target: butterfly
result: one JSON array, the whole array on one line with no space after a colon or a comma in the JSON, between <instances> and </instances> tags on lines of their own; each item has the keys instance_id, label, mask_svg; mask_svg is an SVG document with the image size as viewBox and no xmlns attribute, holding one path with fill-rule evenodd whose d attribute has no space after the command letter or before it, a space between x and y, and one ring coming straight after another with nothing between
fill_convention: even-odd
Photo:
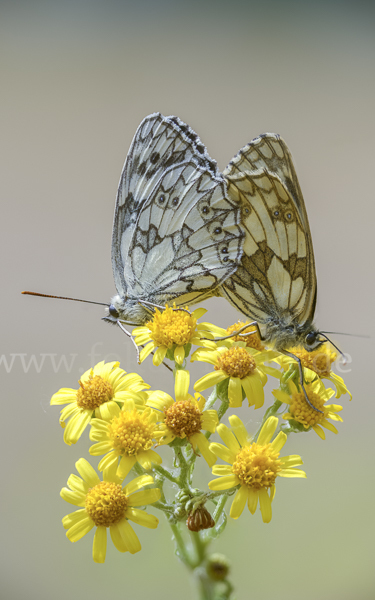
<instances>
[{"instance_id":1,"label":"butterfly","mask_svg":"<svg viewBox=\"0 0 375 600\"><path fill-rule=\"evenodd\" d=\"M168 117L155 113L145 118L137 129L123 168L117 193L112 238L112 265L117 295L113 297L104 320L121 325L142 325L149 319L151 309L172 301L178 306L191 305L215 294L219 285L235 272L240 262L245 233L241 220L241 209L238 200L228 198L226 180L219 172L215 161L211 159L196 133L177 117Z\"/></svg>"},{"instance_id":2,"label":"butterfly","mask_svg":"<svg viewBox=\"0 0 375 600\"><path fill-rule=\"evenodd\" d=\"M292 346L301 346L311 352L329 339L316 328L313 322L317 292L317 282L312 241L306 209L291 155L285 142L278 134L266 133L252 140L230 162L223 173L227 183L229 198L241 205L241 221L245 229L244 251L238 269L219 286L220 294L227 299L241 312L257 324L262 339L277 350L295 358L299 364L301 385L303 381L301 361L287 350Z\"/></svg>"}]
</instances>

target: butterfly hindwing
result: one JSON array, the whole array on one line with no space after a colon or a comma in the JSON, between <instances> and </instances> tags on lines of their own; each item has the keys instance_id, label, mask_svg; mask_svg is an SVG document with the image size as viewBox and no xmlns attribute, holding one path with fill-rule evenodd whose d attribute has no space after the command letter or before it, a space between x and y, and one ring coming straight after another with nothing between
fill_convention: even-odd
<instances>
[{"instance_id":1,"label":"butterfly hindwing","mask_svg":"<svg viewBox=\"0 0 375 600\"><path fill-rule=\"evenodd\" d=\"M226 182L195 133L177 118L156 114L146 118L137 130L122 173L116 204L113 238L112 257L116 286L120 296L143 299L156 304L162 304L173 299L178 304L193 303L212 294L215 288L237 268L241 256L244 233L240 221L240 208L236 200L228 200L226 189Z\"/></svg>"},{"instance_id":2,"label":"butterfly hindwing","mask_svg":"<svg viewBox=\"0 0 375 600\"><path fill-rule=\"evenodd\" d=\"M168 169L156 186L151 195L142 206L137 224L129 249L129 259L125 264L125 278L127 282L129 295L142 298L147 298L155 304L164 303L173 299L178 304L193 303L210 294L227 277L236 270L242 251L242 243L243 233L240 224L240 211L237 203L226 199L226 186L223 179L214 177L206 170L199 168L191 162Z\"/></svg>"}]
</instances>

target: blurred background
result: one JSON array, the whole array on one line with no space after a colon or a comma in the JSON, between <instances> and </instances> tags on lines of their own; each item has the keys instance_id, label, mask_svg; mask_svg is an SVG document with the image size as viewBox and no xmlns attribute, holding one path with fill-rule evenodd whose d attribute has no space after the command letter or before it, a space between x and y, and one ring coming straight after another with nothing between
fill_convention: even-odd
<instances>
[{"instance_id":1,"label":"blurred background","mask_svg":"<svg viewBox=\"0 0 375 600\"><path fill-rule=\"evenodd\" d=\"M110 263L112 218L118 180L131 140L141 120L152 111L178 115L196 131L222 169L247 141L266 131L281 133L293 153L310 220L318 274L317 325L323 330L373 335L374 277L374 80L375 36L374 3L362 1L171 1L18 1L0 2L1 119L2 291L0 300L3 318L1 347L2 413L2 557L0 563L3 599L50 600L115 597L189 600L195 597L184 568L175 557L169 529L162 516L158 531L136 528L143 547L138 555L120 555L109 541L105 565L95 565L91 559L92 533L76 544L67 541L60 519L73 509L58 496L79 457L88 455L88 434L71 448L63 444L58 407L49 407L50 396L61 387L75 387L82 372L100 360L119 360L126 371L138 370L153 387L173 391L165 369L153 367L151 359L138 368L131 344L118 330L101 322L101 307L21 296L23 289L107 302L115 292ZM334 339L351 359L346 367L338 367L354 397L342 396L344 422L322 442L314 432L289 438L286 449L303 456L307 480L279 480L271 524L263 525L259 512L228 523L225 533L212 549L229 557L238 598L283 599L367 600L374 597L374 394L370 384L372 339L338 336ZM207 302L207 319L225 327L240 316L221 298ZM260 416L245 407L240 412L250 431L255 431ZM212 476L203 464L196 481L203 486ZM192 366L196 378L209 371L209 365Z\"/></svg>"}]
</instances>

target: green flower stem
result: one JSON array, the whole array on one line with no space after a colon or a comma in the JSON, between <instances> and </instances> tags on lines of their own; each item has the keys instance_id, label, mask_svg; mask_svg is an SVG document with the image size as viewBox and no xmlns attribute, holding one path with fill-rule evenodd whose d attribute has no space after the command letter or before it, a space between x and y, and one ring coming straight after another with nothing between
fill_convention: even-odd
<instances>
[{"instance_id":1,"label":"green flower stem","mask_svg":"<svg viewBox=\"0 0 375 600\"><path fill-rule=\"evenodd\" d=\"M181 489L190 487L190 484L191 475L190 470L191 466L186 460L181 447L175 445L174 447L175 456L179 465L180 473L178 480L178 483Z\"/></svg>"},{"instance_id":2,"label":"green flower stem","mask_svg":"<svg viewBox=\"0 0 375 600\"><path fill-rule=\"evenodd\" d=\"M180 523L170 523L170 525L176 545L176 554L185 565L191 569L194 569L193 565L192 558L189 553L186 546L185 542L181 533L181 527Z\"/></svg>"},{"instance_id":3,"label":"green flower stem","mask_svg":"<svg viewBox=\"0 0 375 600\"><path fill-rule=\"evenodd\" d=\"M221 404L217 411L218 415L219 421L220 422L222 418L228 409L229 407L229 402L228 398L224 399L224 397L221 402Z\"/></svg>"},{"instance_id":4,"label":"green flower stem","mask_svg":"<svg viewBox=\"0 0 375 600\"><path fill-rule=\"evenodd\" d=\"M173 475L169 470L164 468L160 465L154 465L153 468L154 472L167 479L174 483L178 484L179 482L179 478L177 475ZM176 471L177 470L173 471L176 472Z\"/></svg>"},{"instance_id":5,"label":"green flower stem","mask_svg":"<svg viewBox=\"0 0 375 600\"><path fill-rule=\"evenodd\" d=\"M213 514L213 520L217 523L225 507L225 505L228 499L228 493L225 493L220 497Z\"/></svg>"},{"instance_id":6,"label":"green flower stem","mask_svg":"<svg viewBox=\"0 0 375 600\"><path fill-rule=\"evenodd\" d=\"M158 501L153 503L152 506L162 511L171 515L172 513L173 515L173 507L163 502Z\"/></svg>"},{"instance_id":7,"label":"green flower stem","mask_svg":"<svg viewBox=\"0 0 375 600\"><path fill-rule=\"evenodd\" d=\"M205 545L200 534L200 532L190 532L191 537L195 551L195 568L201 565L205 557Z\"/></svg>"},{"instance_id":8,"label":"green flower stem","mask_svg":"<svg viewBox=\"0 0 375 600\"><path fill-rule=\"evenodd\" d=\"M217 386L215 386L211 394L207 400L205 406L204 405L204 410L208 410L212 408L218 398L216 387Z\"/></svg>"}]
</instances>

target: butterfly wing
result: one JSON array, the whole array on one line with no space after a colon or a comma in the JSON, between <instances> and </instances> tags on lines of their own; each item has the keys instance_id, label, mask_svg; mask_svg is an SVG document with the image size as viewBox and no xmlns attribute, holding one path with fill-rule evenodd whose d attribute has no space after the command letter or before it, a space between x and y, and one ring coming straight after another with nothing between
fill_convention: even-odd
<instances>
[{"instance_id":1,"label":"butterfly wing","mask_svg":"<svg viewBox=\"0 0 375 600\"><path fill-rule=\"evenodd\" d=\"M257 138L240 151L224 171L227 181L229 198L238 200L242 207L242 221L246 233L243 256L239 267L235 274L226 280L220 288L221 293L226 297L244 314L260 323L291 319L301 324L312 320L316 301L316 277L312 244L306 209L289 150L283 140L275 134L266 134Z\"/></svg>"},{"instance_id":2,"label":"butterfly wing","mask_svg":"<svg viewBox=\"0 0 375 600\"><path fill-rule=\"evenodd\" d=\"M178 305L195 302L214 293L215 288L237 269L241 256L244 232L240 222L240 208L236 201L227 199L225 179L217 172L216 163L211 160L197 135L176 117L164 117L156 113L145 119L138 128L123 169L116 204L112 246L112 261L116 285L119 296L146 300L157 305L173 299Z\"/></svg>"}]
</instances>

